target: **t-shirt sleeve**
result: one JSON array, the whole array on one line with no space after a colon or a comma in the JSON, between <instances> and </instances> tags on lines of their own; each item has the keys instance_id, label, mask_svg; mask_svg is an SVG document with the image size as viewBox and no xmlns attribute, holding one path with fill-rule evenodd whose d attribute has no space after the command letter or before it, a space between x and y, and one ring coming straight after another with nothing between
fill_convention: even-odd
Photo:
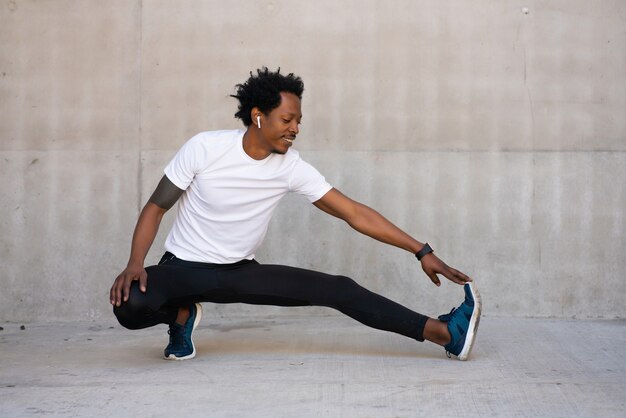
<instances>
[{"instance_id":1,"label":"t-shirt sleeve","mask_svg":"<svg viewBox=\"0 0 626 418\"><path fill-rule=\"evenodd\" d=\"M164 172L168 179L175 185L182 190L186 190L194 178L196 174L200 172L203 158L205 155L205 150L202 144L202 138L200 133L187 141L179 150L165 168Z\"/></svg>"},{"instance_id":2,"label":"t-shirt sleeve","mask_svg":"<svg viewBox=\"0 0 626 418\"><path fill-rule=\"evenodd\" d=\"M290 191L295 192L304 196L311 202L315 202L324 196L332 187L319 172L312 166L301 159L299 159L296 163L292 176L290 184Z\"/></svg>"}]
</instances>

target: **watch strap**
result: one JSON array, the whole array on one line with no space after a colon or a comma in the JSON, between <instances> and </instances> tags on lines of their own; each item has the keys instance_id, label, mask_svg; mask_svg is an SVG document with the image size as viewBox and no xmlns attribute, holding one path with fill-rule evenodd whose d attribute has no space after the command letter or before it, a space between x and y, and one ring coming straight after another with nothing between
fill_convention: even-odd
<instances>
[{"instance_id":1,"label":"watch strap","mask_svg":"<svg viewBox=\"0 0 626 418\"><path fill-rule=\"evenodd\" d=\"M426 255L435 251L432 249L428 243L425 243L425 244L415 255L419 262L425 255Z\"/></svg>"}]
</instances>

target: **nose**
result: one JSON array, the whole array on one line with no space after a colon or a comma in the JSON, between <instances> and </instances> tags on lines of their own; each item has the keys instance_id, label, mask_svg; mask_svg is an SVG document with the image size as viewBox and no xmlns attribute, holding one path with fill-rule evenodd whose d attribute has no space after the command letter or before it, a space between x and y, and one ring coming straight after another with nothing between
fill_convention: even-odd
<instances>
[{"instance_id":1,"label":"nose","mask_svg":"<svg viewBox=\"0 0 626 418\"><path fill-rule=\"evenodd\" d=\"M299 128L298 123L297 121L293 121L290 127L290 131L293 132L294 135L297 135L299 132Z\"/></svg>"}]
</instances>

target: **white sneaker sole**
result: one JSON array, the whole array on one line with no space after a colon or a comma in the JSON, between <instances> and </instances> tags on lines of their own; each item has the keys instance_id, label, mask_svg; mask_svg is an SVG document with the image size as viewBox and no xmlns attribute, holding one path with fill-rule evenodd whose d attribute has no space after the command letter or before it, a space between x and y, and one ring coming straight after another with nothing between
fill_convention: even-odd
<instances>
[{"instance_id":1,"label":"white sneaker sole","mask_svg":"<svg viewBox=\"0 0 626 418\"><path fill-rule=\"evenodd\" d=\"M480 319L482 306L480 294L478 292L473 282L469 283L470 290L474 300L474 310L471 317L468 330L463 348L458 356L458 360L462 361L466 361L470 354L474 344L478 326Z\"/></svg>"},{"instance_id":2,"label":"white sneaker sole","mask_svg":"<svg viewBox=\"0 0 626 418\"><path fill-rule=\"evenodd\" d=\"M195 319L193 325L192 331L191 342L193 350L191 354L181 357L177 357L172 354L166 357L164 355L164 359L168 360L179 361L195 358L196 352L195 345L193 341L193 332L198 325L202 317L202 307L200 303L195 303L196 309L197 310Z\"/></svg>"}]
</instances>

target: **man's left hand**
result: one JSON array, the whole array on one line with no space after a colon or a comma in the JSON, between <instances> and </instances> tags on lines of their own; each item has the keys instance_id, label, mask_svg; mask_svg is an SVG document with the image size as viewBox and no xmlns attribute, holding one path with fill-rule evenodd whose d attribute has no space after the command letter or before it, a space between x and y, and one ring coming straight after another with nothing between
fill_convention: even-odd
<instances>
[{"instance_id":1,"label":"man's left hand","mask_svg":"<svg viewBox=\"0 0 626 418\"><path fill-rule=\"evenodd\" d=\"M429 253L421 259L422 270L428 275L431 280L436 286L442 285L437 275L440 274L453 282L462 285L472 281L472 279L460 271L451 267L450 267L441 260L433 253Z\"/></svg>"}]
</instances>

